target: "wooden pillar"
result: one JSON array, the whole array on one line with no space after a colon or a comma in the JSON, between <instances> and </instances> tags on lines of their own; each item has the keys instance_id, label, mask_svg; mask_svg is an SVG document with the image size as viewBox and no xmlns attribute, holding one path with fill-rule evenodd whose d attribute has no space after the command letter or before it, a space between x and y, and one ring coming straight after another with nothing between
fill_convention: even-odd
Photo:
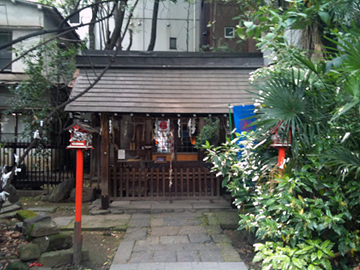
<instances>
[{"instance_id":1,"label":"wooden pillar","mask_svg":"<svg viewBox=\"0 0 360 270\"><path fill-rule=\"evenodd\" d=\"M205 124L205 119L204 117L200 117L199 119L198 130L198 134L200 134L202 130L206 123ZM203 149L198 149L198 161L203 161L204 157L205 159L205 154Z\"/></svg>"},{"instance_id":2,"label":"wooden pillar","mask_svg":"<svg viewBox=\"0 0 360 270\"><path fill-rule=\"evenodd\" d=\"M104 209L108 209L110 204L109 197L109 160L110 162L109 155L110 157L109 152L110 148L109 145L110 141L109 130L109 116L106 114L102 114L101 117L101 130L102 134L101 149L101 208Z\"/></svg>"}]
</instances>

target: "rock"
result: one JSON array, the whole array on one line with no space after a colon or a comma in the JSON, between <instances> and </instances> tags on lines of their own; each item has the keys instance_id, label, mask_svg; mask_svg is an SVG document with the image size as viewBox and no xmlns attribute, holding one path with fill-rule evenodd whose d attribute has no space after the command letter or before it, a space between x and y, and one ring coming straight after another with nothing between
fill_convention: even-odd
<instances>
[{"instance_id":1,"label":"rock","mask_svg":"<svg viewBox=\"0 0 360 270\"><path fill-rule=\"evenodd\" d=\"M0 210L0 214L7 213L19 210L22 208L21 205L16 204L12 204L7 201L2 205L2 206Z\"/></svg>"},{"instance_id":2,"label":"rock","mask_svg":"<svg viewBox=\"0 0 360 270\"><path fill-rule=\"evenodd\" d=\"M83 203L88 202L90 202L94 200L95 190L94 188L88 187L83 187L82 200ZM74 202L75 202L76 194L76 188L73 188L70 194L70 200Z\"/></svg>"},{"instance_id":3,"label":"rock","mask_svg":"<svg viewBox=\"0 0 360 270\"><path fill-rule=\"evenodd\" d=\"M100 210L94 209L96 210L91 210L90 213L92 215L104 215L112 213L110 211L110 209L102 210L104 209L98 209Z\"/></svg>"},{"instance_id":4,"label":"rock","mask_svg":"<svg viewBox=\"0 0 360 270\"><path fill-rule=\"evenodd\" d=\"M71 190L74 188L75 184L75 179L73 178L71 178L64 181L55 187L52 192L48 199L49 199L50 202L60 202L68 198L69 198Z\"/></svg>"},{"instance_id":5,"label":"rock","mask_svg":"<svg viewBox=\"0 0 360 270\"><path fill-rule=\"evenodd\" d=\"M71 248L73 243L72 238L69 234L60 233L58 234L36 238L32 240L32 243L36 244L39 246L42 253L47 252L60 250L67 249Z\"/></svg>"},{"instance_id":6,"label":"rock","mask_svg":"<svg viewBox=\"0 0 360 270\"><path fill-rule=\"evenodd\" d=\"M41 253L43 253L47 251L49 246L50 241L48 237L46 236L42 237L41 237L33 239L31 243L38 245L41 251Z\"/></svg>"},{"instance_id":7,"label":"rock","mask_svg":"<svg viewBox=\"0 0 360 270\"><path fill-rule=\"evenodd\" d=\"M41 195L40 200L41 201L48 201L50 196L51 195Z\"/></svg>"},{"instance_id":8,"label":"rock","mask_svg":"<svg viewBox=\"0 0 360 270\"><path fill-rule=\"evenodd\" d=\"M25 261L27 261L40 258L41 252L41 251L39 246L33 243L29 243L19 247L18 251L20 260Z\"/></svg>"},{"instance_id":9,"label":"rock","mask_svg":"<svg viewBox=\"0 0 360 270\"><path fill-rule=\"evenodd\" d=\"M33 211L29 210L19 210L16 215L16 218L20 220L21 221L25 220L26 219L30 219L36 217L38 214Z\"/></svg>"},{"instance_id":10,"label":"rock","mask_svg":"<svg viewBox=\"0 0 360 270\"><path fill-rule=\"evenodd\" d=\"M16 189L13 185L8 185L10 186L7 186L4 190L10 194L7 198L10 203L14 203L19 201L19 197Z\"/></svg>"},{"instance_id":11,"label":"rock","mask_svg":"<svg viewBox=\"0 0 360 270\"><path fill-rule=\"evenodd\" d=\"M59 228L53 220L49 216L45 215L39 215L31 219L25 219L23 223L25 231L26 234L32 237L36 237L47 236L59 233L60 229Z\"/></svg>"},{"instance_id":12,"label":"rock","mask_svg":"<svg viewBox=\"0 0 360 270\"><path fill-rule=\"evenodd\" d=\"M28 270L28 266L25 264L21 262L13 262L15 263L11 263L4 269L7 270Z\"/></svg>"},{"instance_id":13,"label":"rock","mask_svg":"<svg viewBox=\"0 0 360 270\"><path fill-rule=\"evenodd\" d=\"M68 249L72 247L73 241L71 235L62 233L57 234L53 235L52 235L48 237L49 241L50 241L49 244L47 251L55 251L64 249Z\"/></svg>"},{"instance_id":14,"label":"rock","mask_svg":"<svg viewBox=\"0 0 360 270\"><path fill-rule=\"evenodd\" d=\"M70 249L62 250L43 253L40 257L39 259L39 263L41 263L46 267L55 267L61 265L70 263L71 265L73 258L73 250L72 248ZM82 252L82 261L85 261L89 259L89 253L87 249L83 249Z\"/></svg>"},{"instance_id":15,"label":"rock","mask_svg":"<svg viewBox=\"0 0 360 270\"><path fill-rule=\"evenodd\" d=\"M38 261L47 267L53 267L69 263L72 263L72 258L73 250L70 249L64 250L48 252L41 254L41 255Z\"/></svg>"}]
</instances>

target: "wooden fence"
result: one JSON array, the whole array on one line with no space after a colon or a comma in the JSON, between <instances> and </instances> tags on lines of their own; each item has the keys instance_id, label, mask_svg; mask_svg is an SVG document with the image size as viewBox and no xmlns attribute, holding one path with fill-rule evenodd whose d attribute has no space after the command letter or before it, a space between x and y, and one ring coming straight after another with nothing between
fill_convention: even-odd
<instances>
[{"instance_id":1,"label":"wooden fence","mask_svg":"<svg viewBox=\"0 0 360 270\"><path fill-rule=\"evenodd\" d=\"M169 187L169 170L164 168L153 168L149 169L133 168L123 168L114 166L110 168L110 200L140 200L153 199L186 198L212 198L220 196L220 179L206 168L202 167L196 168L175 168L172 173L172 185Z\"/></svg>"}]
</instances>

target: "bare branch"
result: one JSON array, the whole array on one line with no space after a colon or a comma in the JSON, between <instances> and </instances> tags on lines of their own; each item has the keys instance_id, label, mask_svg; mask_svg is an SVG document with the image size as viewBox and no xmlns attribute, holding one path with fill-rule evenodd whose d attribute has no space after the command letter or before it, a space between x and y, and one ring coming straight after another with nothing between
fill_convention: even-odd
<instances>
[{"instance_id":1,"label":"bare branch","mask_svg":"<svg viewBox=\"0 0 360 270\"><path fill-rule=\"evenodd\" d=\"M115 61L116 56L120 50L120 46L118 46L115 51L108 64L93 82L83 91L77 95L63 103L59 105L55 108L47 115L43 121L43 123L40 127L38 131L39 131L39 137L41 137L43 133L45 127L53 116L61 109L63 108L70 103L74 101L85 94L97 84L101 79L106 72L112 65ZM39 139L37 137L32 140L30 144L25 150L22 155L19 159L17 164L16 165L18 166L23 162L25 158L29 153L32 148L38 143ZM12 173L10 177L7 182L6 186L4 190L10 185L17 166L13 166Z\"/></svg>"},{"instance_id":2,"label":"bare branch","mask_svg":"<svg viewBox=\"0 0 360 270\"><path fill-rule=\"evenodd\" d=\"M78 28L100 22L111 17L113 14L113 9L112 12L107 16L96 21L87 23L82 23L76 26L64 28L62 29L60 28L61 26L57 28L51 29L46 30L46 29L28 34L20 37L9 42L0 46L0 50L4 49L20 42L29 38L42 35L58 32L62 33L63 32L70 30L74 30ZM110 1L105 1L108 2ZM100 2L103 3L105 2Z\"/></svg>"}]
</instances>

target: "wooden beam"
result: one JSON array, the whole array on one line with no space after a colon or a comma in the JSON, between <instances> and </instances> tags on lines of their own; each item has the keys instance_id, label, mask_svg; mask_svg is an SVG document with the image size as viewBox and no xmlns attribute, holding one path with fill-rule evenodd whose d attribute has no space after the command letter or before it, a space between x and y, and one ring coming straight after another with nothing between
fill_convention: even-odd
<instances>
[{"instance_id":1,"label":"wooden beam","mask_svg":"<svg viewBox=\"0 0 360 270\"><path fill-rule=\"evenodd\" d=\"M110 137L109 134L109 116L106 114L102 114L101 117L101 131L102 135L101 148L101 208L104 209L108 209L110 204L109 197L109 155L110 157L109 150Z\"/></svg>"}]
</instances>

